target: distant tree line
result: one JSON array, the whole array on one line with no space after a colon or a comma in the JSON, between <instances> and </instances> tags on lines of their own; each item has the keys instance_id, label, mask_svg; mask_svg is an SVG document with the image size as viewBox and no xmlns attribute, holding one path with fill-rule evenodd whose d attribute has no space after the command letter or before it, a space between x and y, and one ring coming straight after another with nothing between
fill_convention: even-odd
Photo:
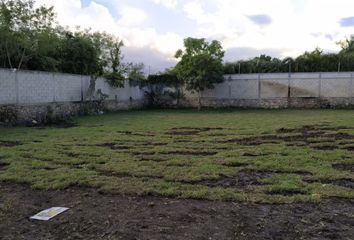
<instances>
[{"instance_id":1,"label":"distant tree line","mask_svg":"<svg viewBox=\"0 0 354 240\"><path fill-rule=\"evenodd\" d=\"M284 59L274 58L270 56L264 55L247 60L241 60L234 62L229 62L224 64L224 74L232 74L263 73L296 72L337 72L354 71L354 35L352 37L338 43L342 49L339 53L324 53L322 49L317 48L311 52L306 52L296 58L291 58L289 57Z\"/></svg>"},{"instance_id":2,"label":"distant tree line","mask_svg":"<svg viewBox=\"0 0 354 240\"><path fill-rule=\"evenodd\" d=\"M35 7L35 0L1 0L0 5L0 67L5 68L35 70L67 73L100 76L105 76L111 85L116 86L120 86L123 80L128 78L141 79L143 76L142 69L145 67L141 64L123 63L121 49L124 44L120 39L107 33L95 32L88 30L82 30L77 28L75 32L59 25L56 21L56 16L53 7L44 7L46 6Z\"/></svg>"}]
</instances>

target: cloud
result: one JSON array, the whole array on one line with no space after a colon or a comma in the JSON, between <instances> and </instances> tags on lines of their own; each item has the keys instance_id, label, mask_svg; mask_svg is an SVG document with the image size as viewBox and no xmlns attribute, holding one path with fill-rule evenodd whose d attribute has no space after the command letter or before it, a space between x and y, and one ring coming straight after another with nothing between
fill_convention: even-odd
<instances>
[{"instance_id":1,"label":"cloud","mask_svg":"<svg viewBox=\"0 0 354 240\"><path fill-rule=\"evenodd\" d=\"M243 59L249 59L254 57L259 56L262 54L268 55L274 57L280 58L284 57L283 52L287 50L285 49L259 49L248 47L238 47L234 48L231 48L226 50L224 60L226 62L231 62Z\"/></svg>"},{"instance_id":2,"label":"cloud","mask_svg":"<svg viewBox=\"0 0 354 240\"><path fill-rule=\"evenodd\" d=\"M153 74L175 66L176 62L175 60L153 49L149 48L126 47L123 50L124 57L124 61L127 62L136 62L137 59L145 65L145 73L149 73Z\"/></svg>"},{"instance_id":3,"label":"cloud","mask_svg":"<svg viewBox=\"0 0 354 240\"><path fill-rule=\"evenodd\" d=\"M156 4L160 4L169 9L173 9L176 8L176 7L178 3L178 1L176 0L151 0Z\"/></svg>"},{"instance_id":4,"label":"cloud","mask_svg":"<svg viewBox=\"0 0 354 240\"><path fill-rule=\"evenodd\" d=\"M117 20L111 15L109 10L105 5L97 3L93 1L86 7L82 8L80 0L63 0L59 1L53 0L37 0L37 5L53 5L57 13L59 24L68 26L74 30L76 25L85 28L90 28L95 31L104 31L113 34L122 39L127 47L149 48L166 55L168 58L172 58L176 50L182 46L183 42L183 38L172 31L159 33L154 27L150 27L145 25L148 21L150 15L140 8L132 7L126 4L120 7L120 18Z\"/></svg>"},{"instance_id":5,"label":"cloud","mask_svg":"<svg viewBox=\"0 0 354 240\"><path fill-rule=\"evenodd\" d=\"M348 17L346 18L342 18L340 21L340 25L343 27L354 27L354 17Z\"/></svg>"},{"instance_id":6,"label":"cloud","mask_svg":"<svg viewBox=\"0 0 354 240\"><path fill-rule=\"evenodd\" d=\"M78 25L87 28L112 33L123 39L127 47L139 49L149 55L153 51L166 57L168 62L172 59L175 51L183 46L183 38L191 36L220 40L227 51L227 56L234 57L259 55L263 49L275 54L294 57L306 51L310 51L317 47L331 51L337 51L341 48L335 43L353 34L354 17L352 11L354 4L354 0L341 0L339 4L332 0L246 0L109 0L93 0L83 8L80 0L36 0L41 4L54 5L57 12L59 23L73 28ZM272 49L281 49L273 53Z\"/></svg>"},{"instance_id":7,"label":"cloud","mask_svg":"<svg viewBox=\"0 0 354 240\"><path fill-rule=\"evenodd\" d=\"M261 26L268 25L272 23L272 20L270 16L263 14L258 14L260 15L255 15L247 16L250 20L256 24Z\"/></svg>"},{"instance_id":8,"label":"cloud","mask_svg":"<svg viewBox=\"0 0 354 240\"><path fill-rule=\"evenodd\" d=\"M124 7L120 12L121 17L118 22L118 25L127 26L141 26L145 24L148 19L148 16L146 12L141 9L132 7Z\"/></svg>"}]
</instances>

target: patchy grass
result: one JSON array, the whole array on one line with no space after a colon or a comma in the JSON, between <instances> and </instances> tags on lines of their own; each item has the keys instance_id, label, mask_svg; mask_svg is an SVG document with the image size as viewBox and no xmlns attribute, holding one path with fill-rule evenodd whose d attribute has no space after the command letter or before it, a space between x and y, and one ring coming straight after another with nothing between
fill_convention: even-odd
<instances>
[{"instance_id":1,"label":"patchy grass","mask_svg":"<svg viewBox=\"0 0 354 240\"><path fill-rule=\"evenodd\" d=\"M62 189L74 186L86 186L98 188L103 192L122 194L144 195L217 200L228 200L277 203L318 201L322 198L333 197L354 198L353 184L354 180L354 113L350 110L284 110L272 111L254 110L250 111L234 110L204 111L198 112L191 110L170 110L166 111L142 111L120 112L98 117L84 117L76 119L77 125L70 128L0 128L0 180L30 184L33 188L44 189Z\"/></svg>"}]
</instances>

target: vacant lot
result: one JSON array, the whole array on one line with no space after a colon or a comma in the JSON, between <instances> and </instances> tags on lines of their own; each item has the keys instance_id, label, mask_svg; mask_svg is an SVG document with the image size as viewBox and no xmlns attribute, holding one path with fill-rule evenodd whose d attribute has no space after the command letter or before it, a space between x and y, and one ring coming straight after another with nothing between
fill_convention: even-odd
<instances>
[{"instance_id":1,"label":"vacant lot","mask_svg":"<svg viewBox=\"0 0 354 240\"><path fill-rule=\"evenodd\" d=\"M294 110L274 111L172 111L158 111L122 112L99 117L84 117L75 120L75 124L65 124L49 127L0 129L0 232L4 232L5 239L17 239L24 236L29 239L66 238L141 239L162 239L186 238L205 239L292 238L350 238L354 236L354 142L354 112L350 110L333 111L329 110L307 111ZM70 211L48 223L30 222L27 217L36 212L51 205L70 206Z\"/></svg>"}]
</instances>

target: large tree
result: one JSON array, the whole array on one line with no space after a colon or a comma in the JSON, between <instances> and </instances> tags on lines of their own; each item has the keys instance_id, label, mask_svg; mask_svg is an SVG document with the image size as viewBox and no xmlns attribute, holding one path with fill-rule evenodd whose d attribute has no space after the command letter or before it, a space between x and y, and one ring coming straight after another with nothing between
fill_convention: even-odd
<instances>
[{"instance_id":1,"label":"large tree","mask_svg":"<svg viewBox=\"0 0 354 240\"><path fill-rule=\"evenodd\" d=\"M36 8L33 0L1 0L0 5L0 47L2 64L6 67L21 69L22 65L27 63L40 48L38 40L39 36L37 35L42 35L46 32L50 31L54 22L55 15L52 7L48 8L43 6Z\"/></svg>"},{"instance_id":2,"label":"large tree","mask_svg":"<svg viewBox=\"0 0 354 240\"><path fill-rule=\"evenodd\" d=\"M179 61L174 70L180 80L184 82L187 90L197 91L198 95L198 109L201 109L201 93L206 89L212 89L216 83L219 83L223 81L223 67L222 60L225 55L220 42L215 40L209 43L204 39L188 38L184 40L184 50L178 50L175 56Z\"/></svg>"}]
</instances>

